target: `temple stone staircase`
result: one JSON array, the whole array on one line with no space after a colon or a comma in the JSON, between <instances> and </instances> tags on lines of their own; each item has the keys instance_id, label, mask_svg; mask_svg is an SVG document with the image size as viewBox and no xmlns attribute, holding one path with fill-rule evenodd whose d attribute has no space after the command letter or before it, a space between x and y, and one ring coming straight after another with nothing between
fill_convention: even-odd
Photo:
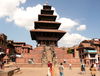
<instances>
[{"instance_id":1,"label":"temple stone staircase","mask_svg":"<svg viewBox=\"0 0 100 76\"><path fill-rule=\"evenodd\" d=\"M22 60L23 63L27 63L27 62L29 58L33 58L34 64L32 65L33 64L29 65L25 64L25 66L35 66L33 65L38 66L44 65L43 64L47 66L48 61L50 61L54 64L64 63L65 67L66 66L70 63L74 66L79 66L80 65L80 61L79 58L74 58L72 54L68 54L67 51L68 50L62 50L64 49L60 48L53 46L55 47L49 46L42 46L38 47L33 50L28 54L25 54L23 58L19 58L21 59L19 60L23 59ZM66 61L66 63L63 62Z\"/></svg>"},{"instance_id":2,"label":"temple stone staircase","mask_svg":"<svg viewBox=\"0 0 100 76\"><path fill-rule=\"evenodd\" d=\"M51 50L47 50L47 59L48 61L52 61L52 54Z\"/></svg>"},{"instance_id":3,"label":"temple stone staircase","mask_svg":"<svg viewBox=\"0 0 100 76\"><path fill-rule=\"evenodd\" d=\"M56 59L56 55L54 49L50 46L45 46L42 56L42 60L43 64L46 63L47 65L48 61L49 61L55 64L56 62L55 63Z\"/></svg>"}]
</instances>

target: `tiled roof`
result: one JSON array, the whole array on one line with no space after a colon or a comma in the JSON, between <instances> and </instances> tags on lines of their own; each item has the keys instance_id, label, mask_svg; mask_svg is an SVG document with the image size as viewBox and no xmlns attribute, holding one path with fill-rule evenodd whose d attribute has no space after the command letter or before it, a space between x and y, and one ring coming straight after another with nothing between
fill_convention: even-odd
<instances>
[{"instance_id":1,"label":"tiled roof","mask_svg":"<svg viewBox=\"0 0 100 76\"><path fill-rule=\"evenodd\" d=\"M37 23L50 23L57 24L61 24L61 23L53 21L34 21Z\"/></svg>"},{"instance_id":2,"label":"tiled roof","mask_svg":"<svg viewBox=\"0 0 100 76\"><path fill-rule=\"evenodd\" d=\"M37 32L56 32L63 33L67 33L64 31L51 29L34 29L30 31Z\"/></svg>"},{"instance_id":3,"label":"tiled roof","mask_svg":"<svg viewBox=\"0 0 100 76\"><path fill-rule=\"evenodd\" d=\"M27 44L26 45L26 46L31 47L33 47L31 45Z\"/></svg>"},{"instance_id":4,"label":"tiled roof","mask_svg":"<svg viewBox=\"0 0 100 76\"><path fill-rule=\"evenodd\" d=\"M30 46L26 46L28 45L24 46L21 47L25 48L30 48Z\"/></svg>"},{"instance_id":5,"label":"tiled roof","mask_svg":"<svg viewBox=\"0 0 100 76\"><path fill-rule=\"evenodd\" d=\"M9 57L7 55L3 58L5 59L9 59Z\"/></svg>"},{"instance_id":6,"label":"tiled roof","mask_svg":"<svg viewBox=\"0 0 100 76\"><path fill-rule=\"evenodd\" d=\"M14 44L15 47L22 47L22 45L18 45Z\"/></svg>"},{"instance_id":7,"label":"tiled roof","mask_svg":"<svg viewBox=\"0 0 100 76\"><path fill-rule=\"evenodd\" d=\"M18 43L25 44L25 42L15 42L13 43Z\"/></svg>"},{"instance_id":8,"label":"tiled roof","mask_svg":"<svg viewBox=\"0 0 100 76\"><path fill-rule=\"evenodd\" d=\"M38 16L56 16L58 15L53 15L45 14L41 14Z\"/></svg>"}]
</instances>

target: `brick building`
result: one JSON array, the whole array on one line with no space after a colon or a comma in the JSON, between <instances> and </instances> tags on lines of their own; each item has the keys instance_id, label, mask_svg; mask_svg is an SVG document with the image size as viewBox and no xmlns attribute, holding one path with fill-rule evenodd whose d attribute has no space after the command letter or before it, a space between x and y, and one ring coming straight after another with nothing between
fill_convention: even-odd
<instances>
[{"instance_id":1,"label":"brick building","mask_svg":"<svg viewBox=\"0 0 100 76\"><path fill-rule=\"evenodd\" d=\"M7 36L4 34L0 34L0 61L3 61L3 57L7 54L4 53L6 53L7 43Z\"/></svg>"},{"instance_id":2,"label":"brick building","mask_svg":"<svg viewBox=\"0 0 100 76\"><path fill-rule=\"evenodd\" d=\"M31 49L32 51L32 46L27 44L24 42L15 42L12 40L7 40L7 36L4 34L0 34L0 61L5 61L7 63L11 61L16 62L21 62L20 58L22 58L22 60L29 58L28 57L28 55L25 57L23 57L25 54L30 54ZM23 63L25 62L24 60Z\"/></svg>"},{"instance_id":3,"label":"brick building","mask_svg":"<svg viewBox=\"0 0 100 76\"><path fill-rule=\"evenodd\" d=\"M16 62L19 63L28 63L28 58L29 60L31 49L32 51L32 46L27 44L24 42L14 42L14 45L16 53ZM26 57L26 55L27 55L27 56Z\"/></svg>"},{"instance_id":4,"label":"brick building","mask_svg":"<svg viewBox=\"0 0 100 76\"><path fill-rule=\"evenodd\" d=\"M12 58L15 53L15 50L13 45L13 41L11 40L7 40L7 36L4 34L0 34L0 59L1 61L5 61L6 63L10 61L11 60L13 60L13 58Z\"/></svg>"},{"instance_id":5,"label":"brick building","mask_svg":"<svg viewBox=\"0 0 100 76\"><path fill-rule=\"evenodd\" d=\"M7 47L7 36L4 34L0 34L0 47L2 52L6 52L5 51Z\"/></svg>"},{"instance_id":6,"label":"brick building","mask_svg":"<svg viewBox=\"0 0 100 76\"><path fill-rule=\"evenodd\" d=\"M100 61L100 39L93 39L91 40L85 40L81 42L78 48L79 52L79 54L81 62L83 62L87 64L95 63L99 63Z\"/></svg>"}]
</instances>

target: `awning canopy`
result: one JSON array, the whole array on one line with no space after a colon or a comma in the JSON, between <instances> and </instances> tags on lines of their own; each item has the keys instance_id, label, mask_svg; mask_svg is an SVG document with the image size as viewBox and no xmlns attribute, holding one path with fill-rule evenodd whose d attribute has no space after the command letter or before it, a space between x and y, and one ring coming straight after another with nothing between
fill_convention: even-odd
<instances>
[{"instance_id":1,"label":"awning canopy","mask_svg":"<svg viewBox=\"0 0 100 76\"><path fill-rule=\"evenodd\" d=\"M93 53L97 52L97 50L87 50L84 52Z\"/></svg>"}]
</instances>

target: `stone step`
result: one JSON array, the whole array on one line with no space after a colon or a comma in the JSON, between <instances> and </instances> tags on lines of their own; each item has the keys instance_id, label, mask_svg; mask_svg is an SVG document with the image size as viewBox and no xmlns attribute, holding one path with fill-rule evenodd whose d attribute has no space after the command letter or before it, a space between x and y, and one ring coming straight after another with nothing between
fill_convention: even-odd
<instances>
[{"instance_id":1,"label":"stone step","mask_svg":"<svg viewBox=\"0 0 100 76\"><path fill-rule=\"evenodd\" d=\"M20 71L20 68L15 68L11 69L7 69L2 71L0 71L0 76L13 76L14 74L15 73Z\"/></svg>"}]
</instances>

